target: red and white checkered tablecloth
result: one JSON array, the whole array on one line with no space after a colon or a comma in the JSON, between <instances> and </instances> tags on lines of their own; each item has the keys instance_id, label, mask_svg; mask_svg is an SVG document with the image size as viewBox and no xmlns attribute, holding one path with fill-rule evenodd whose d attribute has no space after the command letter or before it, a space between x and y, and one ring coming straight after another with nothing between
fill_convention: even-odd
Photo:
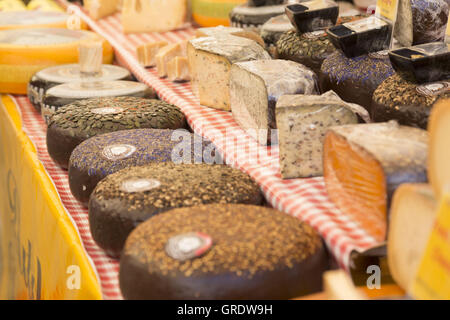
<instances>
[{"instance_id":1,"label":"red and white checkered tablecloth","mask_svg":"<svg viewBox=\"0 0 450 320\"><path fill-rule=\"evenodd\" d=\"M241 129L234 120L231 113L200 106L192 92L189 83L177 84L158 77L155 70L143 68L137 61L135 51L137 46L147 42L165 40L169 42L175 42L190 38L194 35L194 29L190 28L172 32L123 35L119 13L96 22L78 9L77 14L96 32L109 41L115 49L116 58L119 63L131 70L137 79L154 88L162 99L178 106L184 113L190 125L195 132L213 141L221 152L227 164L245 171L255 179L260 186L268 202L275 208L304 220L313 226L322 236L341 267L348 268L350 252L355 249L360 250L376 245L375 240L336 208L327 195L323 178L282 180L279 173L279 161L278 148L260 146ZM79 231L82 242L97 271L105 299L121 299L118 283L118 262L107 257L101 249L95 244L89 231L87 210L74 199L69 190L67 172L56 166L47 153L45 138L45 125L39 114L34 110L26 97L14 97L22 113L24 130L36 146L39 157L56 186L62 201L68 212L72 217Z\"/></svg>"}]
</instances>

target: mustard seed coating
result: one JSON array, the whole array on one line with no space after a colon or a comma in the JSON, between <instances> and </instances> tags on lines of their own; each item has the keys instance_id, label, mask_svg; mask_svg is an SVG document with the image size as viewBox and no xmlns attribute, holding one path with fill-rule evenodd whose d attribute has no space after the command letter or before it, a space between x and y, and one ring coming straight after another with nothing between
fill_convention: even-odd
<instances>
[{"instance_id":1,"label":"mustard seed coating","mask_svg":"<svg viewBox=\"0 0 450 320\"><path fill-rule=\"evenodd\" d=\"M321 277L328 265L325 250L320 237L314 229L298 219L273 209L262 207L236 204L213 205L175 209L151 218L136 228L128 238L121 258L120 281L122 291L126 298L137 299L254 299L286 299L316 291L321 289ZM212 248L202 256L186 261L179 261L170 257L164 249L170 237L197 231L212 238ZM141 280L138 286L131 284L137 274ZM155 285L146 287L150 282Z\"/></svg>"}]
</instances>

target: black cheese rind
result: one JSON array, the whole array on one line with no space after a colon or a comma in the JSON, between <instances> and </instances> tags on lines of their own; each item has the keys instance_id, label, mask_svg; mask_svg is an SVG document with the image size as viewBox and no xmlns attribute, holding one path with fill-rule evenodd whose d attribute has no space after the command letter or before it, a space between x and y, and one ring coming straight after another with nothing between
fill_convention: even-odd
<instances>
[{"instance_id":1,"label":"black cheese rind","mask_svg":"<svg viewBox=\"0 0 450 320\"><path fill-rule=\"evenodd\" d=\"M290 30L294 29L290 21L287 16L284 14L279 16L274 17L268 20L261 28L260 34L267 46L276 45L281 36L286 32Z\"/></svg>"},{"instance_id":2,"label":"black cheese rind","mask_svg":"<svg viewBox=\"0 0 450 320\"><path fill-rule=\"evenodd\" d=\"M260 205L263 199L258 185L253 181L251 177L239 170L223 165L155 163L150 165L125 169L109 176L100 182L90 197L89 206L89 218L91 232L96 243L110 255L116 257L120 255L126 239L132 230L141 223L155 215L160 214L175 208L196 206L205 204L220 203L236 203Z\"/></svg>"},{"instance_id":3,"label":"black cheese rind","mask_svg":"<svg viewBox=\"0 0 450 320\"><path fill-rule=\"evenodd\" d=\"M285 5L276 5L257 7L252 7L245 4L237 6L230 12L230 18L231 26L243 28L252 27L260 28L261 26L271 18L283 14L285 11Z\"/></svg>"},{"instance_id":4,"label":"black cheese rind","mask_svg":"<svg viewBox=\"0 0 450 320\"><path fill-rule=\"evenodd\" d=\"M282 4L287 2L287 0L248 0L247 2L249 6L257 7L271 5L277 5Z\"/></svg>"},{"instance_id":5,"label":"black cheese rind","mask_svg":"<svg viewBox=\"0 0 450 320\"><path fill-rule=\"evenodd\" d=\"M286 6L286 13L291 22L299 33L312 32L325 29L334 26L337 21L339 13L339 7L336 2L329 0L325 0L321 1L304 1L298 4L293 4Z\"/></svg>"},{"instance_id":6,"label":"black cheese rind","mask_svg":"<svg viewBox=\"0 0 450 320\"><path fill-rule=\"evenodd\" d=\"M136 228L128 238L120 261L119 280L122 293L126 299L151 299L178 300L207 299L218 300L289 299L322 290L322 275L329 267L326 250L317 232L310 226L298 219L273 209L254 206L234 204L225 204L176 209L151 218ZM193 255L184 259L176 253L194 251ZM209 240L206 246L202 245L201 239Z\"/></svg>"}]
</instances>

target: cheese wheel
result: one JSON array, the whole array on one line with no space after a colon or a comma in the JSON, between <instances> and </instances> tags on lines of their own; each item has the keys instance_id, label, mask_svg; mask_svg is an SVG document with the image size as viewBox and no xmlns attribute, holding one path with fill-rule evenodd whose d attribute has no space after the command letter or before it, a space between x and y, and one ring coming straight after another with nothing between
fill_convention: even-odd
<instances>
[{"instance_id":1,"label":"cheese wheel","mask_svg":"<svg viewBox=\"0 0 450 320\"><path fill-rule=\"evenodd\" d=\"M169 162L174 161L184 163L199 163L203 162L204 151L215 151L215 147L207 141L203 141L202 138L183 130L135 129L108 133L93 137L83 142L75 148L71 155L69 163L69 183L71 191L75 198L84 204L88 202L91 194L98 182L107 176L128 167L141 166L152 163ZM212 158L215 162L215 154Z\"/></svg>"},{"instance_id":2,"label":"cheese wheel","mask_svg":"<svg viewBox=\"0 0 450 320\"><path fill-rule=\"evenodd\" d=\"M89 205L89 218L91 232L96 243L110 255L115 257L119 256L126 239L135 227L155 215L160 214L175 208L195 206L205 204L219 203L223 204L232 203L253 204L258 205L262 203L262 196L258 184L251 179L251 177L239 170L224 165L190 164L158 163L140 167L128 168L108 176L98 184L90 198Z\"/></svg>"},{"instance_id":3,"label":"cheese wheel","mask_svg":"<svg viewBox=\"0 0 450 320\"><path fill-rule=\"evenodd\" d=\"M69 17L67 14L60 12L27 11L7 11L5 12L0 12L0 30L12 29L29 28L67 28L67 21Z\"/></svg>"},{"instance_id":4,"label":"cheese wheel","mask_svg":"<svg viewBox=\"0 0 450 320\"><path fill-rule=\"evenodd\" d=\"M27 94L30 101L37 111L41 113L41 104L44 96L49 89L60 84L71 82L78 82L82 79L86 82L99 81L130 80L131 76L130 72L124 68L112 65L102 65L101 75L96 77L81 77L79 64L70 64L68 65L64 65L47 68L38 72L38 73L33 76L28 84Z\"/></svg>"},{"instance_id":5,"label":"cheese wheel","mask_svg":"<svg viewBox=\"0 0 450 320\"><path fill-rule=\"evenodd\" d=\"M81 31L52 28L42 28L37 29L28 29L6 30L0 31L0 92L4 93L23 94L27 94L27 85L33 75L37 72L51 66L62 64L74 63L78 61L78 47L81 41L93 39L97 40L101 39L97 34L87 31ZM104 63L112 63L113 59L113 50L109 43L103 40L103 51Z\"/></svg>"},{"instance_id":6,"label":"cheese wheel","mask_svg":"<svg viewBox=\"0 0 450 320\"><path fill-rule=\"evenodd\" d=\"M320 291L322 287L322 275L329 267L326 251L318 234L313 228L296 218L270 208L237 204L213 204L202 206L175 209L153 217L140 225L130 234L121 257L119 275L120 287L125 299L153 299L176 300L210 299L217 300L264 300L289 299Z\"/></svg>"},{"instance_id":7,"label":"cheese wheel","mask_svg":"<svg viewBox=\"0 0 450 320\"><path fill-rule=\"evenodd\" d=\"M179 108L160 100L148 99L136 97L116 97L112 98L97 98L77 101L67 105L57 110L50 118L47 133L47 147L50 157L60 166L64 168L68 168L69 159L72 152L80 143L91 137L106 133L118 131L143 128L164 129L171 129L186 128L186 123L185 118Z\"/></svg>"},{"instance_id":8,"label":"cheese wheel","mask_svg":"<svg viewBox=\"0 0 450 320\"><path fill-rule=\"evenodd\" d=\"M26 6L24 4L21 0L0 0L0 12L3 11L24 11L26 10Z\"/></svg>"},{"instance_id":9,"label":"cheese wheel","mask_svg":"<svg viewBox=\"0 0 450 320\"><path fill-rule=\"evenodd\" d=\"M80 100L92 98L126 96L131 96L149 98L155 98L155 93L153 90L142 83L130 81L104 81L102 82L72 82L58 85L49 89L43 98L41 108L42 115L47 123L54 112L63 106L74 102Z\"/></svg>"},{"instance_id":10,"label":"cheese wheel","mask_svg":"<svg viewBox=\"0 0 450 320\"><path fill-rule=\"evenodd\" d=\"M386 123L366 124L339 126L331 128L326 135L324 145L324 174L326 186L330 198L342 212L350 217L362 227L367 233L380 242L385 240L387 230L388 212L393 194L402 183L421 183L427 181L427 172L426 167L428 147L428 133L424 130L399 125L394 121Z\"/></svg>"},{"instance_id":11,"label":"cheese wheel","mask_svg":"<svg viewBox=\"0 0 450 320\"><path fill-rule=\"evenodd\" d=\"M294 28L286 14L284 14L272 18L262 25L260 34L263 39L267 45L276 45L278 40L279 40L283 33L287 32L294 29Z\"/></svg>"},{"instance_id":12,"label":"cheese wheel","mask_svg":"<svg viewBox=\"0 0 450 320\"><path fill-rule=\"evenodd\" d=\"M399 285L406 291L410 292L411 286L414 280L423 255L438 212L438 207L431 186L424 184L404 184L398 188L394 195L390 214L388 238L388 262L390 271L395 281Z\"/></svg>"},{"instance_id":13,"label":"cheese wheel","mask_svg":"<svg viewBox=\"0 0 450 320\"><path fill-rule=\"evenodd\" d=\"M213 27L222 25L227 27L229 24L229 14L234 7L238 5L246 2L246 0L192 0L191 3L193 20L199 25L203 27Z\"/></svg>"},{"instance_id":14,"label":"cheese wheel","mask_svg":"<svg viewBox=\"0 0 450 320\"><path fill-rule=\"evenodd\" d=\"M56 3L55 1L51 0L31 0L27 5L27 10L35 10L53 12L64 12L63 8Z\"/></svg>"},{"instance_id":15,"label":"cheese wheel","mask_svg":"<svg viewBox=\"0 0 450 320\"><path fill-rule=\"evenodd\" d=\"M278 16L285 13L285 5L275 5L256 7L252 7L247 4L243 4L238 6L237 6L231 11L230 16L230 22L233 27L250 28L250 27L259 28L271 18Z\"/></svg>"},{"instance_id":16,"label":"cheese wheel","mask_svg":"<svg viewBox=\"0 0 450 320\"><path fill-rule=\"evenodd\" d=\"M428 165L429 175L429 179L437 199L439 199L444 193L448 191L450 182L450 171L448 168L448 159L450 159L450 149L448 146L448 142L450 123L450 98L444 97L437 101L431 113L429 125L430 138L429 161Z\"/></svg>"},{"instance_id":17,"label":"cheese wheel","mask_svg":"<svg viewBox=\"0 0 450 320\"><path fill-rule=\"evenodd\" d=\"M110 15L114 13L118 10L119 0L84 0L83 4L85 9L86 9L91 17L96 20L101 19Z\"/></svg>"}]
</instances>

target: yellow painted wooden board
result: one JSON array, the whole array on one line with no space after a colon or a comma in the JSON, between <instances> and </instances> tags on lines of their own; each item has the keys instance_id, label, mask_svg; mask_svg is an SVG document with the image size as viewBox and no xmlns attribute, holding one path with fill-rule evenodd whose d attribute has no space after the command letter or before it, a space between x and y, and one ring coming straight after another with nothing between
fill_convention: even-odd
<instances>
[{"instance_id":1,"label":"yellow painted wooden board","mask_svg":"<svg viewBox=\"0 0 450 320\"><path fill-rule=\"evenodd\" d=\"M446 192L442 198L436 222L428 243L428 244L412 289L411 295L417 299L450 300L450 193Z\"/></svg>"},{"instance_id":2,"label":"yellow painted wooden board","mask_svg":"<svg viewBox=\"0 0 450 320\"><path fill-rule=\"evenodd\" d=\"M8 96L0 95L0 266L0 299L102 299L99 280L94 268L83 247L78 233L70 217L63 206L52 182L38 159L34 146L22 130L20 116L14 103Z\"/></svg>"}]
</instances>

